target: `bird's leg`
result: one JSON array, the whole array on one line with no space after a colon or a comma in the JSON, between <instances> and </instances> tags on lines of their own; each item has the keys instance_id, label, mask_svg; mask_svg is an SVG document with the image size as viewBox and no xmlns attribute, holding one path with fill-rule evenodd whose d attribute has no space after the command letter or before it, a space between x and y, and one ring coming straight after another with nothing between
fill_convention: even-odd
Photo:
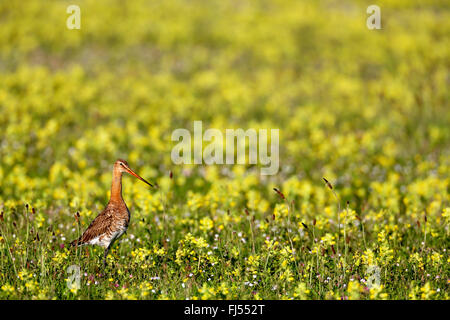
<instances>
[{"instance_id":1,"label":"bird's leg","mask_svg":"<svg viewBox=\"0 0 450 320\"><path fill-rule=\"evenodd\" d=\"M105 249L104 254L103 265L105 269L106 266L106 258L110 249L110 246L109 246Z\"/></svg>"}]
</instances>

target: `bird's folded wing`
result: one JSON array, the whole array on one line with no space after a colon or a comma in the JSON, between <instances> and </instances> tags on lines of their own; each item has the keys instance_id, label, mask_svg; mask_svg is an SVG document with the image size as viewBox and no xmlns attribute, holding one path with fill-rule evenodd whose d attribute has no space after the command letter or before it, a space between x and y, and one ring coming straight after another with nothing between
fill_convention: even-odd
<instances>
[{"instance_id":1,"label":"bird's folded wing","mask_svg":"<svg viewBox=\"0 0 450 320\"><path fill-rule=\"evenodd\" d=\"M102 235L108 235L111 231L112 222L113 216L112 212L107 208L103 211L94 219L86 230L78 240L74 241L77 245L85 244L98 237Z\"/></svg>"}]
</instances>

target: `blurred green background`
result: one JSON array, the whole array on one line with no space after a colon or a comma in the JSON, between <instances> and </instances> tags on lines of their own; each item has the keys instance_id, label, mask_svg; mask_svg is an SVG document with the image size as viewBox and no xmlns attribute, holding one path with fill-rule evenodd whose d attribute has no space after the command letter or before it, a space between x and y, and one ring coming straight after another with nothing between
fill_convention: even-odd
<instances>
[{"instance_id":1,"label":"blurred green background","mask_svg":"<svg viewBox=\"0 0 450 320\"><path fill-rule=\"evenodd\" d=\"M34 198L33 185L44 184L50 172L60 170L67 180L58 182L59 187L70 185L71 174L75 171L91 180L108 169L117 157L126 158L134 168L145 167L151 178L181 169L170 161L171 133L176 128L192 129L192 120L203 120L203 128L280 128L280 174L270 178L280 182L293 175L319 183L322 176L353 189L360 188L361 197L367 196L367 186L373 181L385 181L390 171L399 173L403 185L432 173L441 177L448 174L450 133L449 128L449 14L447 1L377 1L381 8L382 30L368 30L366 25L368 1L169 1L0 1L0 177L2 185L0 196L4 199ZM66 8L71 3L81 7L81 30L66 29Z\"/></svg>"}]
</instances>

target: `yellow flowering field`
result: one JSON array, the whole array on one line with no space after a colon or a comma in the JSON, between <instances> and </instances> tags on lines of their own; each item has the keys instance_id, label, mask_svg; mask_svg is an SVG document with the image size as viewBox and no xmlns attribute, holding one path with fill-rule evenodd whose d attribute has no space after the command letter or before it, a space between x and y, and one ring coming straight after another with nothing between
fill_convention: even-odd
<instances>
[{"instance_id":1,"label":"yellow flowering field","mask_svg":"<svg viewBox=\"0 0 450 320\"><path fill-rule=\"evenodd\" d=\"M450 14L448 1L380 0L381 29L370 30L366 25L368 1L356 0L263 0L47 1L0 1L0 299L449 299L450 145L449 63ZM192 132L194 121L202 121L204 129L279 129L279 170L274 175L261 175L262 164L175 164L171 156L173 148L172 133L180 127ZM123 196L132 214L128 232L114 244L103 269L103 248L93 246L74 248L68 246L105 207L110 195L112 165L117 158L127 159L130 167L157 186L153 189L130 176L123 177ZM77 4L81 11L80 29L69 29L67 6Z\"/></svg>"}]
</instances>

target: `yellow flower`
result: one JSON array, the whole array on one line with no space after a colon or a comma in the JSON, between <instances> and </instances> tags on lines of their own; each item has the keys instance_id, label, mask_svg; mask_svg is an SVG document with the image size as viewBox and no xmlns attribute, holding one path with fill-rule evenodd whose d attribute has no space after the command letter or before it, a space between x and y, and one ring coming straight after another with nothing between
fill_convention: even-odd
<instances>
[{"instance_id":1,"label":"yellow flower","mask_svg":"<svg viewBox=\"0 0 450 320\"><path fill-rule=\"evenodd\" d=\"M5 292L10 294L14 292L15 290L15 288L13 286L9 284L6 284L1 287L2 291L6 291Z\"/></svg>"},{"instance_id":2,"label":"yellow flower","mask_svg":"<svg viewBox=\"0 0 450 320\"><path fill-rule=\"evenodd\" d=\"M212 221L209 217L205 217L200 220L200 230L204 231L208 231L212 229L214 225L213 220Z\"/></svg>"},{"instance_id":3,"label":"yellow flower","mask_svg":"<svg viewBox=\"0 0 450 320\"><path fill-rule=\"evenodd\" d=\"M322 237L321 236L321 241L323 241L323 243L329 246L334 245L336 244L335 240L335 236L331 235L333 234L327 233Z\"/></svg>"}]
</instances>

